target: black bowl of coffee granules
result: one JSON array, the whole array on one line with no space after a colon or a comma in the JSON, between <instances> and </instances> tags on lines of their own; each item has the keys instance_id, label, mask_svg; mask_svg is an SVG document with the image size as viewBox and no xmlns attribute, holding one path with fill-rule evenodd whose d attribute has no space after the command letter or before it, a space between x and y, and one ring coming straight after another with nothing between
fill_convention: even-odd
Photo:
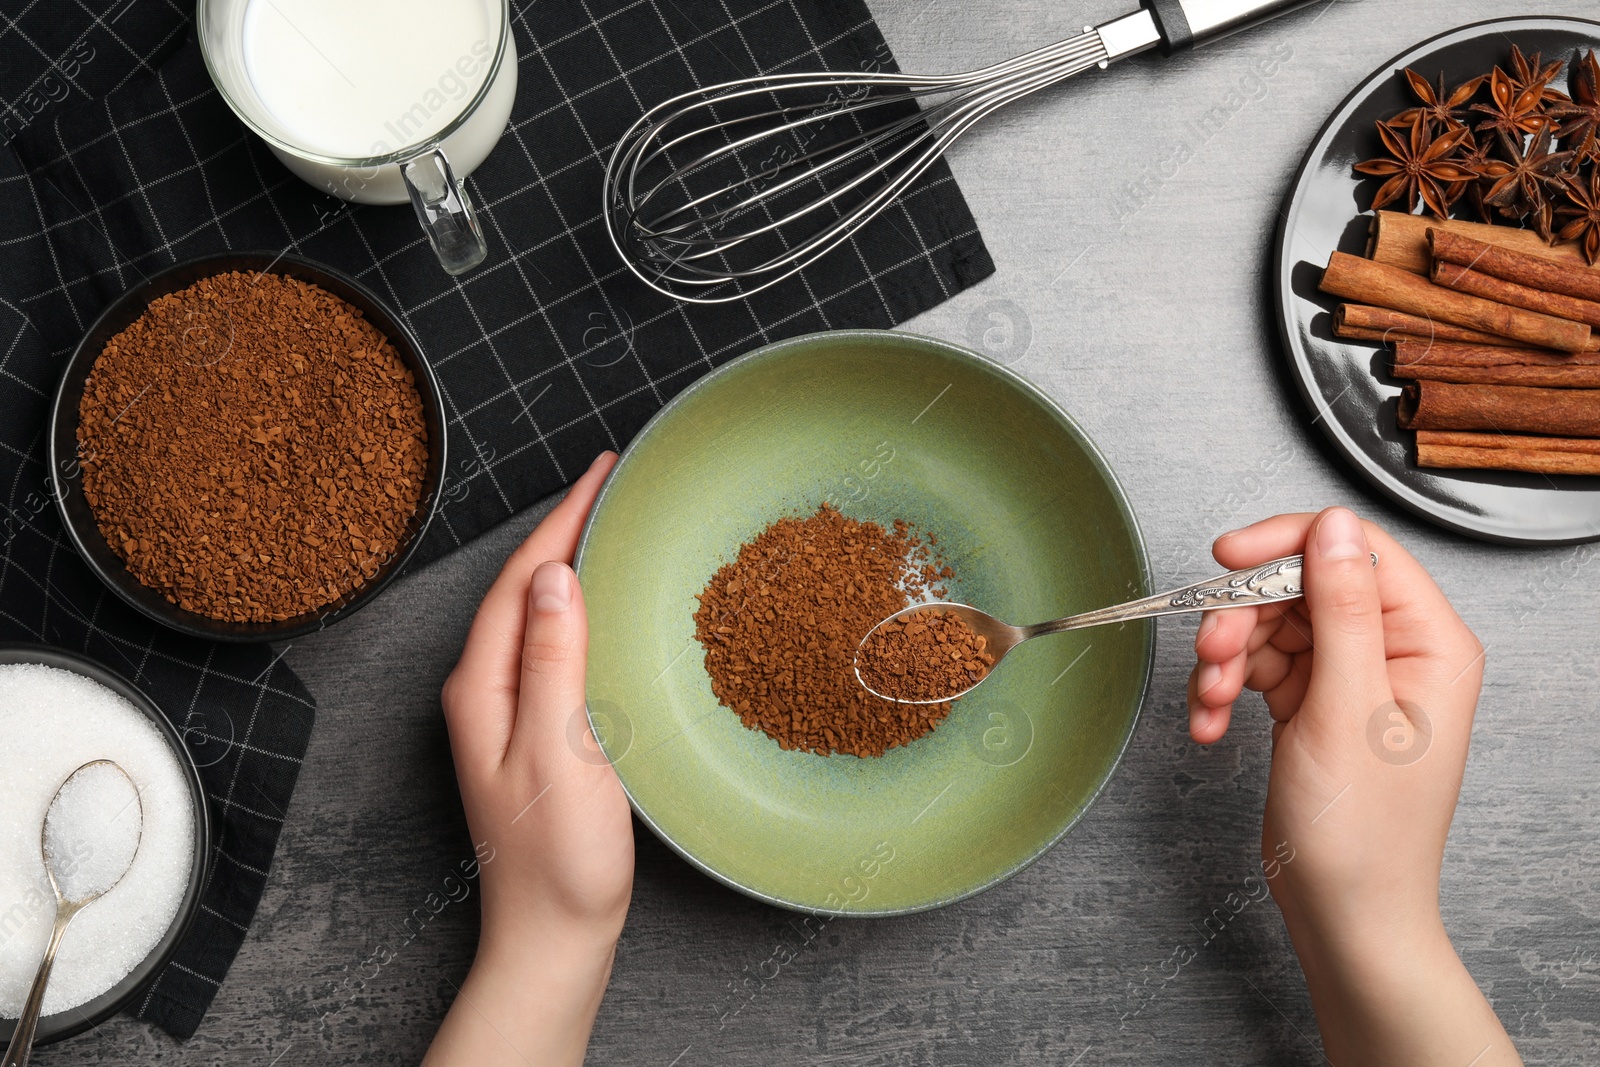
<instances>
[{"instance_id":1,"label":"black bowl of coffee granules","mask_svg":"<svg viewBox=\"0 0 1600 1067\"><path fill-rule=\"evenodd\" d=\"M445 420L438 386L414 334L372 292L345 274L300 257L268 251L213 255L176 264L129 290L97 317L71 356L55 398L50 445L56 500L71 539L90 566L113 591L152 619L192 636L235 641L285 640L323 628L366 605L404 568L438 506L446 459Z\"/></svg>"}]
</instances>

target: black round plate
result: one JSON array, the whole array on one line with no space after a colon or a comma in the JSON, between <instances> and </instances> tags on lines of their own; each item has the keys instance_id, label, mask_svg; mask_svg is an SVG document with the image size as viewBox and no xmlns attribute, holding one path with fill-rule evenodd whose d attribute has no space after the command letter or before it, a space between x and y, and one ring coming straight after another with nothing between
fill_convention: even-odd
<instances>
[{"instance_id":1,"label":"black round plate","mask_svg":"<svg viewBox=\"0 0 1600 1067\"><path fill-rule=\"evenodd\" d=\"M188 786L194 806L194 847L189 882L177 911L165 934L143 961L107 991L78 1007L39 1019L35 1045L43 1045L84 1032L119 1013L136 999L171 959L200 909L201 895L209 880L214 828L209 803L192 754L180 731L156 704L119 674L80 654L44 645L0 642L0 664L37 663L76 673L105 686L129 701L161 731L177 759ZM15 1028L16 1020L0 1017L0 1050L9 1043Z\"/></svg>"},{"instance_id":2,"label":"black round plate","mask_svg":"<svg viewBox=\"0 0 1600 1067\"><path fill-rule=\"evenodd\" d=\"M196 638L237 642L285 641L317 631L349 616L373 600L405 568L441 503L446 460L446 417L441 392L422 347L407 325L365 286L332 267L289 254L263 251L220 253L180 262L149 277L109 305L88 329L67 363L54 401L50 439L50 468L55 477L55 497L67 532L82 558L104 583L122 599L154 621ZM230 271L275 273L313 283L353 304L389 340L415 377L429 438L429 458L417 511L408 523L405 541L384 563L375 576L337 600L312 611L277 622L239 623L215 619L183 609L135 577L107 542L81 490L82 472L78 459L79 406L88 375L109 340L139 317L153 300L207 277Z\"/></svg>"},{"instance_id":3,"label":"black round plate","mask_svg":"<svg viewBox=\"0 0 1600 1067\"><path fill-rule=\"evenodd\" d=\"M1387 350L1368 342L1344 342L1332 336L1331 313L1338 300L1316 291L1322 269L1335 249L1358 255L1364 252L1375 180L1356 180L1352 164L1381 154L1373 123L1414 104L1401 72L1407 66L1435 81L1441 71L1450 87L1509 61L1510 45L1570 63L1578 49L1600 48L1600 22L1552 17L1493 20L1455 29L1404 51L1363 81L1335 111L1314 140L1293 181L1280 217L1274 252L1273 289L1290 371L1309 407L1311 420L1327 435L1335 448L1378 489L1411 511L1449 529L1495 542L1527 545L1575 543L1600 538L1600 477L1548 476L1512 472L1427 470L1416 467L1412 435L1396 428L1395 410L1401 387L1386 374ZM1565 70L1555 84L1566 89Z\"/></svg>"}]
</instances>

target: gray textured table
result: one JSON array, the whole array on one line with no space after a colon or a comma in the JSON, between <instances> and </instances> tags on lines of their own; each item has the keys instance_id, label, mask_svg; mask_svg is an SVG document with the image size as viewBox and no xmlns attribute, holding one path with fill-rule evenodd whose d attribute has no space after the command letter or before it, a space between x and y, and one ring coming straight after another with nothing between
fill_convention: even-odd
<instances>
[{"instance_id":1,"label":"gray textured table","mask_svg":"<svg viewBox=\"0 0 1600 1067\"><path fill-rule=\"evenodd\" d=\"M1195 576L1213 534L1267 514L1344 502L1388 525L1430 567L1488 647L1485 690L1444 874L1445 913L1454 940L1530 1064L1600 1061L1600 850L1594 764L1600 733L1594 690L1600 671L1594 601L1597 547L1515 551L1453 537L1398 513L1346 474L1302 422L1281 374L1263 278L1277 205L1301 153L1331 108L1370 70L1407 44L1468 21L1519 13L1519 5L1488 0L1341 0L1174 62L1141 61L1022 104L960 143L952 161L999 266L995 278L908 325L914 331L970 343L992 312L1018 323L1016 368L1059 400L1105 450L1142 520L1158 582ZM1079 828L1047 857L1007 885L939 912L891 921L837 921L808 941L793 917L710 883L642 830L633 907L592 1044L592 1062L682 1067L754 1063L880 1065L1322 1063L1306 989L1273 905L1251 905L1209 943L1198 926L1255 869L1269 745L1266 714L1252 703L1223 742L1206 750L1187 741L1183 697L1193 623L1163 622L1153 690L1122 770ZM455 555L408 578L362 615L285 653L320 699L319 722L258 919L199 1034L182 1047L126 1019L39 1055L37 1062L240 1064L417 1061L472 958L477 901L448 904L387 966L362 966L470 853L436 698L478 600L504 556L539 518L537 508ZM945 0L875 0L874 9L907 70L974 67L1068 35L1127 7L1116 0L1020 0L978 6ZM1153 1000L1139 991L1181 942L1198 954ZM1546 0L1539 13L1597 14L1593 0ZM1276 52L1281 62L1271 79L1252 79L1253 65ZM769 962L783 945L798 951L785 967Z\"/></svg>"}]
</instances>

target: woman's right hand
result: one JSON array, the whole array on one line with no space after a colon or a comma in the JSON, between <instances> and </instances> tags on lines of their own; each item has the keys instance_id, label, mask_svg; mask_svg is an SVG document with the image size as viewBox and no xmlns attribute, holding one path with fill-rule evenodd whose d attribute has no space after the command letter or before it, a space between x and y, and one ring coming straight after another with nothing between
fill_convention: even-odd
<instances>
[{"instance_id":1,"label":"woman's right hand","mask_svg":"<svg viewBox=\"0 0 1600 1067\"><path fill-rule=\"evenodd\" d=\"M1488 1065L1521 1062L1498 1020L1453 951L1439 913L1439 878L1448 830L1460 791L1485 651L1420 564L1382 530L1340 507L1320 513L1278 516L1217 538L1214 555L1227 568L1244 568L1299 551L1305 555L1305 598L1279 605L1207 612L1196 637L1197 661L1189 685L1191 735L1204 744L1220 739L1243 688L1262 691L1274 722L1272 763L1263 826L1263 865L1305 971L1329 1057L1334 1063Z\"/></svg>"}]
</instances>

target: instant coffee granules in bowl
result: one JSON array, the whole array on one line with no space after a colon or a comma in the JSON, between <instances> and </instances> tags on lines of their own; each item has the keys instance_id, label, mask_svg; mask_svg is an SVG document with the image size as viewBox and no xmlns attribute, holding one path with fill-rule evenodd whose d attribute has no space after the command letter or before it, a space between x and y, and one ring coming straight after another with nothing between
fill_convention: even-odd
<instances>
[{"instance_id":1,"label":"instant coffee granules in bowl","mask_svg":"<svg viewBox=\"0 0 1600 1067\"><path fill-rule=\"evenodd\" d=\"M412 552L435 506L444 465L444 434L436 384L412 335L368 291L334 271L287 255L241 254L179 264L129 293L105 312L85 337L64 377L51 438L60 505L75 541L102 578L131 603L160 621L200 636L269 640L309 631L352 612L375 595Z\"/></svg>"},{"instance_id":2,"label":"instant coffee granules in bowl","mask_svg":"<svg viewBox=\"0 0 1600 1067\"><path fill-rule=\"evenodd\" d=\"M764 731L785 749L873 757L925 735L950 713L950 703L915 704L879 699L860 684L853 667L858 644L877 623L916 600L944 595L953 570L934 561L928 546L904 520L885 526L852 519L825 503L810 517L780 519L738 550L736 559L720 568L700 595L694 622L714 694L749 727Z\"/></svg>"}]
</instances>

